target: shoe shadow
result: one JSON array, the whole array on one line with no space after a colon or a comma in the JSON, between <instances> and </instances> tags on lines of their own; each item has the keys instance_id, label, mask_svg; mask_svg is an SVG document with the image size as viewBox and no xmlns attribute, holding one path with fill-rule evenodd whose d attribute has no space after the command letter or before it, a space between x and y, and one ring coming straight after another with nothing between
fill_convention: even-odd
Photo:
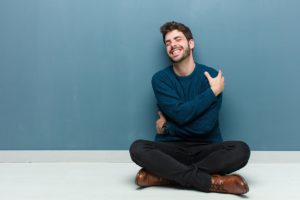
<instances>
[{"instance_id":1,"label":"shoe shadow","mask_svg":"<svg viewBox=\"0 0 300 200\"><path fill-rule=\"evenodd\" d=\"M179 185L174 184L172 185L163 186L159 186L143 187L139 186L135 189L137 190L141 190L153 187L157 187L170 189L179 190L192 191L197 192L201 192L203 191L199 191L193 188L189 188ZM244 199L248 199L249 197L245 194L237 195L239 194L234 194L222 193L218 193L220 194L227 195L231 195L239 197ZM202 192L205 193L207 192ZM208 193L210 193L209 191Z\"/></svg>"}]
</instances>

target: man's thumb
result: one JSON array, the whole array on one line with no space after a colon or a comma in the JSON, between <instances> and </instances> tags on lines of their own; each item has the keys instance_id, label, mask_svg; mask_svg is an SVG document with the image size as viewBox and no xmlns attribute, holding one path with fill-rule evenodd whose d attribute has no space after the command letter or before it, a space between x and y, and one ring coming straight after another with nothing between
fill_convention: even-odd
<instances>
[{"instance_id":1,"label":"man's thumb","mask_svg":"<svg viewBox=\"0 0 300 200\"><path fill-rule=\"evenodd\" d=\"M163 117L163 113L162 115L161 111L158 111L158 113L159 117Z\"/></svg>"},{"instance_id":2,"label":"man's thumb","mask_svg":"<svg viewBox=\"0 0 300 200\"><path fill-rule=\"evenodd\" d=\"M212 78L208 72L206 71L205 70L204 74L208 80L212 79Z\"/></svg>"}]
</instances>

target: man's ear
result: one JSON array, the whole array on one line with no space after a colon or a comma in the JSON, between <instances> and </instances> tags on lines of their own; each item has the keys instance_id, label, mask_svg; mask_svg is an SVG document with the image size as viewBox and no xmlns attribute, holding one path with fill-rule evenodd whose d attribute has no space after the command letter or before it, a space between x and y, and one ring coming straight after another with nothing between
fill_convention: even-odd
<instances>
[{"instance_id":1,"label":"man's ear","mask_svg":"<svg viewBox=\"0 0 300 200\"><path fill-rule=\"evenodd\" d=\"M194 44L194 40L192 39L190 39L189 42L190 49L193 49L195 45Z\"/></svg>"}]
</instances>

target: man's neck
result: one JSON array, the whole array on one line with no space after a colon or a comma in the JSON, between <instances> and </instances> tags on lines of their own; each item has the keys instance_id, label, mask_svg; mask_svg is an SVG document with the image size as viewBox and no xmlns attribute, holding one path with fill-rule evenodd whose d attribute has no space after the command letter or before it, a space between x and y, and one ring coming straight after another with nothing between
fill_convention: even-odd
<instances>
[{"instance_id":1,"label":"man's neck","mask_svg":"<svg viewBox=\"0 0 300 200\"><path fill-rule=\"evenodd\" d=\"M193 58L192 56L188 58L179 63L173 63L173 69L175 73L179 76L187 76L191 74L194 70L195 66L195 63Z\"/></svg>"}]
</instances>

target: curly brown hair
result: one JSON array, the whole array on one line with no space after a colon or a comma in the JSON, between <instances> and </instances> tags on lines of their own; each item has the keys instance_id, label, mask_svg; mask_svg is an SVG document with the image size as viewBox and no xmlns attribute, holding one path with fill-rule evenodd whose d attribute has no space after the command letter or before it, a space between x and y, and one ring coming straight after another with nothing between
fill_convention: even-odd
<instances>
[{"instance_id":1,"label":"curly brown hair","mask_svg":"<svg viewBox=\"0 0 300 200\"><path fill-rule=\"evenodd\" d=\"M165 37L168 32L175 30L177 30L183 33L188 41L194 38L193 37L191 30L190 31L189 27L188 27L181 23L173 21L166 23L160 27L160 32L161 32L163 36L163 40L165 43Z\"/></svg>"}]
</instances>

